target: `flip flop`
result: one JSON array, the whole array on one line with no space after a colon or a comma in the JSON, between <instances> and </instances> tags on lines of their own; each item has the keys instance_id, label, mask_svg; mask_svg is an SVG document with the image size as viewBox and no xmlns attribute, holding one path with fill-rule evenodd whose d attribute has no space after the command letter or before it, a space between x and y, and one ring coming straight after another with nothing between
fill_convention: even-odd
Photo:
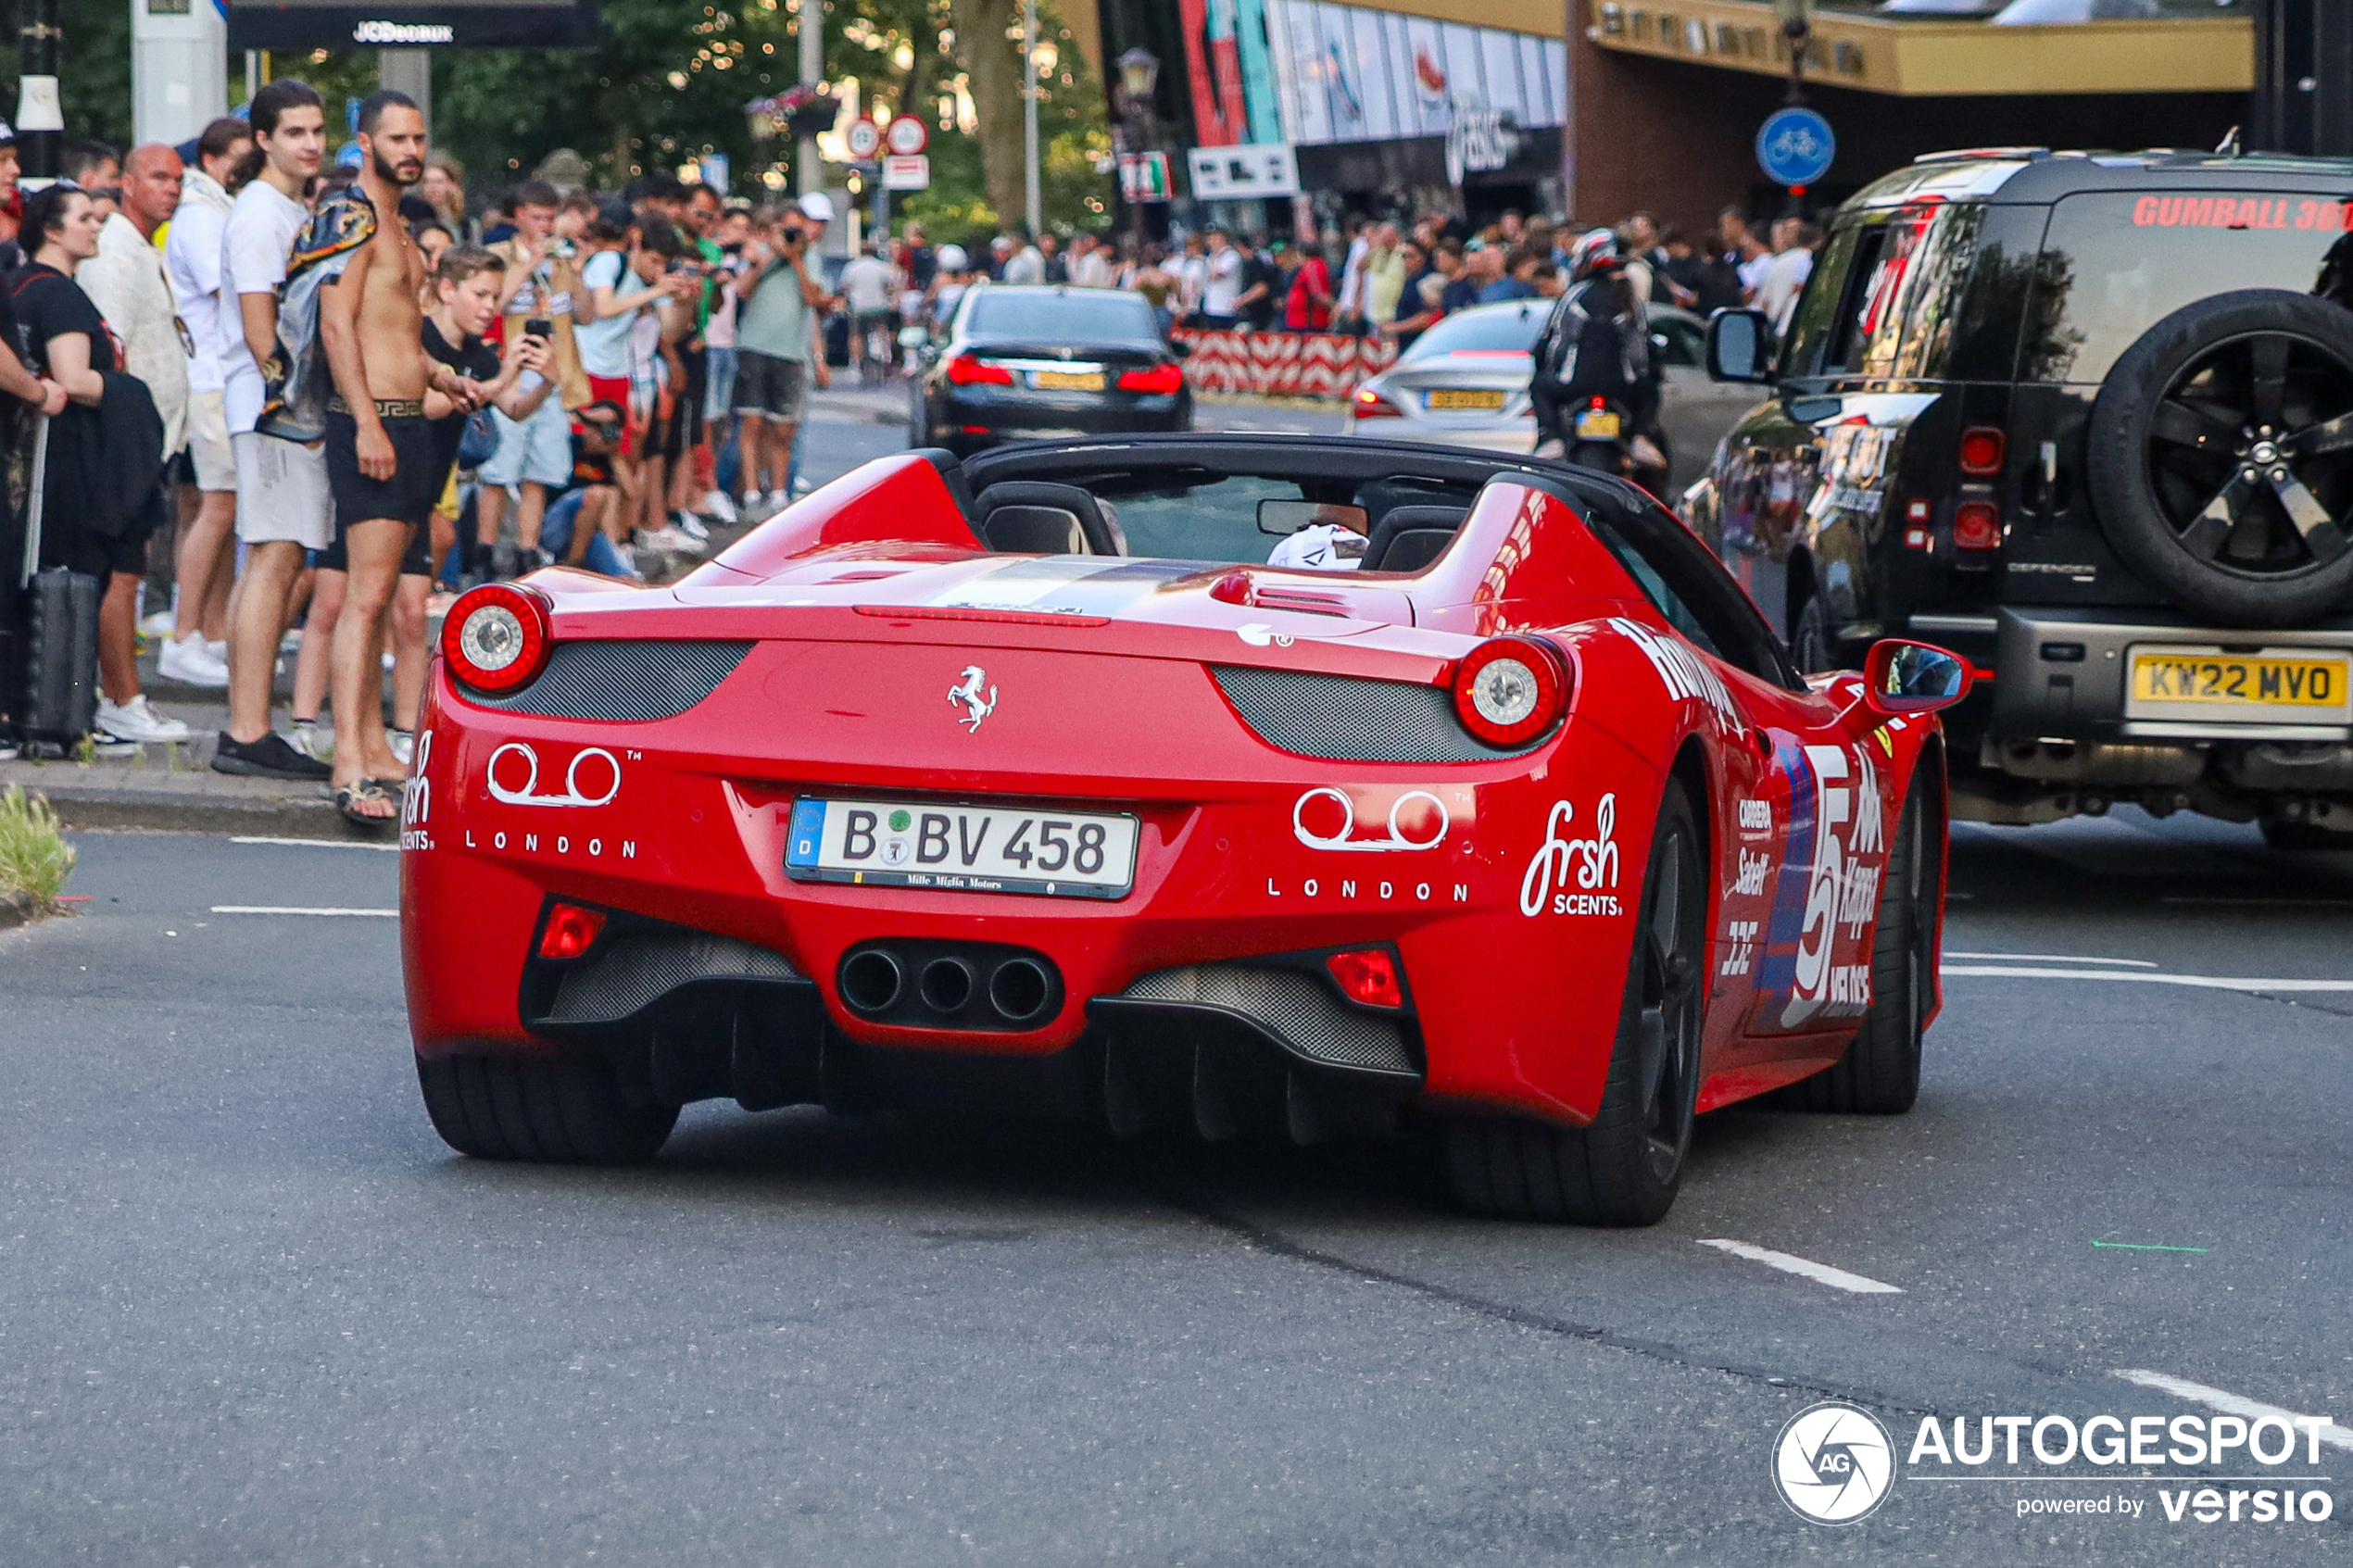
<instances>
[{"instance_id":1,"label":"flip flop","mask_svg":"<svg viewBox=\"0 0 2353 1568\"><path fill-rule=\"evenodd\" d=\"M365 813L356 809L362 801L383 801L389 804L395 803L375 781L363 779L357 784L338 786L333 790L333 801L338 811L348 822L364 829L378 831L396 826L398 819L397 811L391 815L379 817Z\"/></svg>"}]
</instances>

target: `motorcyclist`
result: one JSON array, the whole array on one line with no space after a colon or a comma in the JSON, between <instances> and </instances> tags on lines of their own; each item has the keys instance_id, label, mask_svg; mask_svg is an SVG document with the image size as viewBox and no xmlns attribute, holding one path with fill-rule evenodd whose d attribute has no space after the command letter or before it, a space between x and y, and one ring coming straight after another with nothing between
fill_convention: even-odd
<instances>
[{"instance_id":1,"label":"motorcyclist","mask_svg":"<svg viewBox=\"0 0 2353 1568\"><path fill-rule=\"evenodd\" d=\"M1652 355L1646 314L1623 278L1623 259L1614 232L1597 228L1578 239L1569 255L1570 282L1534 344L1531 396L1541 438L1559 439L1565 455L1576 451L1575 415L1598 397L1624 411L1629 438L1655 430L1658 407L1659 370Z\"/></svg>"}]
</instances>

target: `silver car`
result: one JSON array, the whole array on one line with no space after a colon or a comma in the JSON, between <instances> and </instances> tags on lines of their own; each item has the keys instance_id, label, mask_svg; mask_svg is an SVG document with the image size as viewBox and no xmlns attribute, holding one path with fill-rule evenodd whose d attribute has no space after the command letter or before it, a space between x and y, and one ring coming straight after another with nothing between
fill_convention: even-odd
<instances>
[{"instance_id":1,"label":"silver car","mask_svg":"<svg viewBox=\"0 0 2353 1568\"><path fill-rule=\"evenodd\" d=\"M1474 307L1448 315L1424 332L1391 368L1362 384L1347 402L1345 433L1473 446L1524 455L1534 450L1538 437L1529 393L1533 368L1530 350L1554 304L1541 298ZM1705 367L1705 323L1695 314L1669 306L1653 305L1647 311L1655 354L1662 370L1660 423L1669 441L1673 495L1703 472L1717 441L1755 400L1752 387L1725 388L1708 380Z\"/></svg>"}]
</instances>

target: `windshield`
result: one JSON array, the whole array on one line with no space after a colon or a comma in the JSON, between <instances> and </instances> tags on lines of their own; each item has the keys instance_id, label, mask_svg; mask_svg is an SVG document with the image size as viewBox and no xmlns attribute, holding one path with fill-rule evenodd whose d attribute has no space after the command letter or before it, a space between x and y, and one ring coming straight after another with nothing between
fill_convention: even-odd
<instances>
[{"instance_id":1,"label":"windshield","mask_svg":"<svg viewBox=\"0 0 2353 1568\"><path fill-rule=\"evenodd\" d=\"M1398 506L1468 508L1477 486L1398 476L1353 482L1301 482L1288 477L1191 475L1098 475L1081 481L1108 513L1115 516L1132 557L1236 563L1265 563L1284 537L1261 532L1258 505L1263 501L1319 501L1364 508L1370 527Z\"/></svg>"},{"instance_id":2,"label":"windshield","mask_svg":"<svg viewBox=\"0 0 2353 1568\"><path fill-rule=\"evenodd\" d=\"M1084 290L1049 294L1010 294L983 289L975 294L964 324L965 335L1019 339L1026 342L1080 344L1135 343L1155 345L1161 340L1151 308L1141 296L1105 290Z\"/></svg>"},{"instance_id":3,"label":"windshield","mask_svg":"<svg viewBox=\"0 0 2353 1568\"><path fill-rule=\"evenodd\" d=\"M1549 304L1526 305L1515 309L1466 312L1445 318L1427 331L1403 358L1408 363L1457 355L1529 354L1549 314Z\"/></svg>"}]
</instances>

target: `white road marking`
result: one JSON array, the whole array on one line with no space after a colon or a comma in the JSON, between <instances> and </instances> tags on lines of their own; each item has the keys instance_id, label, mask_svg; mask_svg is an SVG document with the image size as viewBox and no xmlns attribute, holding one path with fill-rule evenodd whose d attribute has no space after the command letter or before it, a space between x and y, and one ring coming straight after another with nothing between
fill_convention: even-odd
<instances>
[{"instance_id":1,"label":"white road marking","mask_svg":"<svg viewBox=\"0 0 2353 1568\"><path fill-rule=\"evenodd\" d=\"M395 909L314 907L237 906L212 906L210 913L304 916L397 918L399 911Z\"/></svg>"},{"instance_id":2,"label":"white road marking","mask_svg":"<svg viewBox=\"0 0 2353 1568\"><path fill-rule=\"evenodd\" d=\"M2160 967L2153 961L2105 957L1996 952L1968 952L1946 949L1944 956L1953 958L2016 961L2083 963L2150 969Z\"/></svg>"},{"instance_id":3,"label":"white road marking","mask_svg":"<svg viewBox=\"0 0 2353 1568\"><path fill-rule=\"evenodd\" d=\"M1698 1245L1714 1248L1836 1288L1858 1294L1902 1294L1902 1288L1818 1262L1731 1239L1718 1238L1699 1240Z\"/></svg>"},{"instance_id":4,"label":"white road marking","mask_svg":"<svg viewBox=\"0 0 2353 1568\"><path fill-rule=\"evenodd\" d=\"M400 847L397 844L259 835L233 835L232 842L239 844L283 846L343 849L359 849L398 853Z\"/></svg>"},{"instance_id":5,"label":"white road marking","mask_svg":"<svg viewBox=\"0 0 2353 1568\"><path fill-rule=\"evenodd\" d=\"M2285 1409L2252 1400L2199 1384L2145 1370L2118 1369L2112 1374L2123 1380L2158 1390L2249 1420L2273 1419L2293 1426L2297 1414ZM2353 1450L2353 1431L2333 1421L2318 1428L2318 1440L2342 1449Z\"/></svg>"},{"instance_id":6,"label":"white road marking","mask_svg":"<svg viewBox=\"0 0 2353 1568\"><path fill-rule=\"evenodd\" d=\"M2242 977L2154 973L2145 972L2048 969L2008 965L1949 964L1941 966L1940 974L1950 976L2061 978L2133 982L2254 993L2270 992L2353 992L2353 980Z\"/></svg>"}]
</instances>

